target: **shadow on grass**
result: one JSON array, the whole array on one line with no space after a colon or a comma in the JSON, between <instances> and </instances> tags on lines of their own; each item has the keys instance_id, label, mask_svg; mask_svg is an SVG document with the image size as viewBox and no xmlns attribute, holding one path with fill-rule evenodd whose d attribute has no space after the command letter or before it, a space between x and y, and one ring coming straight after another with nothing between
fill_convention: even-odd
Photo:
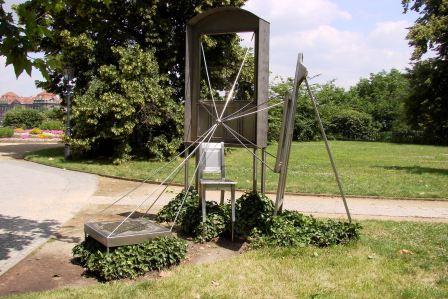
<instances>
[{"instance_id":1,"label":"shadow on grass","mask_svg":"<svg viewBox=\"0 0 448 299\"><path fill-rule=\"evenodd\" d=\"M388 170L394 170L405 171L409 173L416 174L433 174L444 175L448 175L448 169L436 168L427 167L415 166L373 166L377 168L382 168Z\"/></svg>"},{"instance_id":2,"label":"shadow on grass","mask_svg":"<svg viewBox=\"0 0 448 299\"><path fill-rule=\"evenodd\" d=\"M28 155L25 152L25 158L30 160L34 158L59 158L63 161L64 153L64 147L58 146L60 147L46 148L38 148L37 146L35 150L30 150ZM73 156L67 163L73 162L94 165L110 165L114 166L113 159L112 157L104 156L93 157L89 156ZM163 160L159 160L153 157L135 156L130 160L126 162L168 162ZM2 152L0 147L0 153ZM65 161L62 162L65 163Z\"/></svg>"},{"instance_id":3,"label":"shadow on grass","mask_svg":"<svg viewBox=\"0 0 448 299\"><path fill-rule=\"evenodd\" d=\"M21 159L29 153L40 152L44 152L59 153L60 151L63 156L63 145L56 143L45 143L25 143L3 144L0 143L0 155L10 157L16 159Z\"/></svg>"}]
</instances>

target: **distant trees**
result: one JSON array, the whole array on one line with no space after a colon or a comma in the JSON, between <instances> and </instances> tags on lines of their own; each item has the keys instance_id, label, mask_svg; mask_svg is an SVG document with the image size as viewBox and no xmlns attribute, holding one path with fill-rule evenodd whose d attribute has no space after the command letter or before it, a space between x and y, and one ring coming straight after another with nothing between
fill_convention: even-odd
<instances>
[{"instance_id":1,"label":"distant trees","mask_svg":"<svg viewBox=\"0 0 448 299\"><path fill-rule=\"evenodd\" d=\"M448 145L448 61L437 59L427 59L415 63L408 76L410 84L410 94L405 103L406 107L406 116L409 124L412 129L422 132L422 138L428 143L444 145Z\"/></svg>"},{"instance_id":2,"label":"distant trees","mask_svg":"<svg viewBox=\"0 0 448 299\"><path fill-rule=\"evenodd\" d=\"M312 89L318 99L320 112L328 135L331 137L346 140L370 140L399 141L394 137L403 135L402 131L407 130L407 126L404 111L404 103L409 94L409 83L404 74L393 68L390 72L383 71L375 74L371 74L369 78L363 78L354 86L348 90L335 86L333 82L322 84L313 84ZM313 108L309 98L302 88L299 93L294 135L295 140L313 140L321 138L316 122ZM271 86L271 101L278 101L288 96L292 86L292 79L278 80ZM270 130L269 136L272 141L277 138L281 120L281 107L269 112ZM400 142L414 142L415 140L400 138Z\"/></svg>"},{"instance_id":3,"label":"distant trees","mask_svg":"<svg viewBox=\"0 0 448 299\"><path fill-rule=\"evenodd\" d=\"M359 100L356 105L363 111L371 115L373 121L378 128L380 132L385 132L393 130L398 126L398 122L402 121L404 100L408 97L409 91L409 83L404 74L393 68L390 72L383 71L375 74L371 74L369 78L363 78L350 90L356 95Z\"/></svg>"},{"instance_id":4,"label":"distant trees","mask_svg":"<svg viewBox=\"0 0 448 299\"><path fill-rule=\"evenodd\" d=\"M413 67L408 70L408 76L410 88L410 93L405 103L405 109L408 122L412 129L422 132L422 137L426 142L448 145L448 5L447 1L415 0L403 0L402 2L405 12L412 10L420 14L420 16L409 30L407 37L409 43L414 49L412 58L414 62ZM435 56L427 59L422 59L423 55L429 52Z\"/></svg>"}]
</instances>

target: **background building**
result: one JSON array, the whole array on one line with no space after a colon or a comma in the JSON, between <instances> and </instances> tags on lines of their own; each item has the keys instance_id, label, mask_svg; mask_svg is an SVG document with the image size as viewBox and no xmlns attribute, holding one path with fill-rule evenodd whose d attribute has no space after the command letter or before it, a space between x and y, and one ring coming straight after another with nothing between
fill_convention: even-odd
<instances>
[{"instance_id":1,"label":"background building","mask_svg":"<svg viewBox=\"0 0 448 299\"><path fill-rule=\"evenodd\" d=\"M61 101L58 95L44 91L34 96L28 97L22 97L18 95L13 92L8 92L0 96L0 121L2 120L5 113L9 110L14 108L18 106L22 107L26 109L31 109L42 110L60 107Z\"/></svg>"}]
</instances>

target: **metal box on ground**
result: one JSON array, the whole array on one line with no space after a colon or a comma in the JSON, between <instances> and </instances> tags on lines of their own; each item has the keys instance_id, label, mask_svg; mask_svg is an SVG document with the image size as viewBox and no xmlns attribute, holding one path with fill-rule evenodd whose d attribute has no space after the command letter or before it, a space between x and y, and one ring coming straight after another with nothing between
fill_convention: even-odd
<instances>
[{"instance_id":1,"label":"metal box on ground","mask_svg":"<svg viewBox=\"0 0 448 299\"><path fill-rule=\"evenodd\" d=\"M109 236L114 229L122 222L120 221L112 221L92 222L84 224L84 231L86 235L96 240L100 243L107 247L114 247L126 245L131 245L141 243L154 238L171 234L170 229L145 219L129 219L116 230L112 236Z\"/></svg>"}]
</instances>

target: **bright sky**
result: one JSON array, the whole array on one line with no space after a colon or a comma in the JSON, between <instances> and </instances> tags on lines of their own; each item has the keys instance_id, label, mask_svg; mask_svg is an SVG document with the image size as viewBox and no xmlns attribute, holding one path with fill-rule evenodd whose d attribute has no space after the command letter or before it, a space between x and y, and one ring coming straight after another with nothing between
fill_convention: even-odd
<instances>
[{"instance_id":1,"label":"bright sky","mask_svg":"<svg viewBox=\"0 0 448 299\"><path fill-rule=\"evenodd\" d=\"M336 84L344 87L348 87L356 83L360 77L367 77L371 73L397 68L403 70L408 66L411 51L405 39L407 28L412 25L417 16L413 14L402 14L401 0L312 0L249 0L244 8L270 22L271 26L270 55L270 68L272 75L293 76L298 52L304 52L304 63L308 68L310 75L322 74L313 82L325 82L336 78ZM29 96L38 92L33 82L43 77L34 69L31 77L24 73L16 80L12 66L4 67L5 57L0 56L0 95L8 91L13 91L20 95ZM5 0L7 10L12 3L17 3L23 1Z\"/></svg>"}]
</instances>

